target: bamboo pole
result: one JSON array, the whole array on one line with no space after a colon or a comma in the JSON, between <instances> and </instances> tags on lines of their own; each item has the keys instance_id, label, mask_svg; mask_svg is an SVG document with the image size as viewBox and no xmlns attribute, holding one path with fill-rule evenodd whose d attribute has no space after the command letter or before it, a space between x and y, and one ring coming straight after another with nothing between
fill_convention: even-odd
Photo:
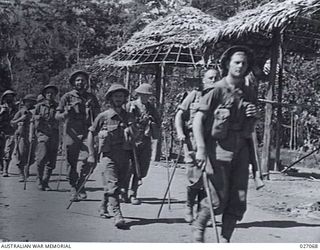
<instances>
[{"instance_id":1,"label":"bamboo pole","mask_svg":"<svg viewBox=\"0 0 320 250\"><path fill-rule=\"evenodd\" d=\"M293 127L293 150L296 150L297 148L297 135L298 123L295 115L294 114L293 122L294 126Z\"/></svg>"},{"instance_id":2,"label":"bamboo pole","mask_svg":"<svg viewBox=\"0 0 320 250\"><path fill-rule=\"evenodd\" d=\"M156 96L158 109L161 117L163 116L164 105L165 99L165 64L162 64L158 66L157 67L155 79L156 85ZM161 140L162 142L161 133L161 127L160 126L160 138L157 140L156 145L156 152L155 156L153 160L157 161L160 160L161 152L161 144L162 146Z\"/></svg>"},{"instance_id":3,"label":"bamboo pole","mask_svg":"<svg viewBox=\"0 0 320 250\"><path fill-rule=\"evenodd\" d=\"M281 167L280 153L281 153L282 132L282 126L281 128L282 118L282 106L278 104L277 111L277 117L276 138L276 151L274 167L274 171L279 171ZM279 53L278 62L279 66L278 83L278 93L277 97L278 103L282 103L282 91L283 85L282 87L283 75L283 33L281 33L280 36L279 49L278 47Z\"/></svg>"},{"instance_id":4,"label":"bamboo pole","mask_svg":"<svg viewBox=\"0 0 320 250\"><path fill-rule=\"evenodd\" d=\"M126 67L126 72L125 83L125 87L129 90L130 75L130 72L129 67Z\"/></svg>"},{"instance_id":5,"label":"bamboo pole","mask_svg":"<svg viewBox=\"0 0 320 250\"><path fill-rule=\"evenodd\" d=\"M272 114L272 104L267 103L265 109L266 110L265 115L264 133L263 142L262 160L261 161L262 175L268 179L269 179L269 170L270 156L271 136ZM279 53L280 35L279 29L273 32L273 36L271 56L270 78L267 89L267 99L272 101L274 89L274 85L276 80L277 74L277 65Z\"/></svg>"}]
</instances>

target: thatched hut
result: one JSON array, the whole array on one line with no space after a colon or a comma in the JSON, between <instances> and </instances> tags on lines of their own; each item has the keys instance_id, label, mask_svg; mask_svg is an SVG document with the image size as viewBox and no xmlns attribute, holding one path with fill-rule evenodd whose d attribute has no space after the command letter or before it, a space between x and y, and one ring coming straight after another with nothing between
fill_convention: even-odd
<instances>
[{"instance_id":1,"label":"thatched hut","mask_svg":"<svg viewBox=\"0 0 320 250\"><path fill-rule=\"evenodd\" d=\"M219 28L209 29L204 33L196 43L201 45L206 49L206 53L220 53L219 48L227 44L245 44L249 45L256 51L256 55L261 58L271 57L271 62L270 79L268 87L267 100L272 101L274 86L277 78L278 88L278 102L281 103L282 99L282 80L283 56L285 52L289 52L301 53L305 56L319 56L320 32L320 0L289 0L278 2L270 2L254 9L243 11L232 17L223 24ZM264 139L264 143L261 163L263 172L268 174L270 155L271 129L272 104L266 104ZM279 170L280 156L280 139L281 105L278 105L277 130L276 161L275 170ZM277 63L280 67L277 71Z\"/></svg>"},{"instance_id":2,"label":"thatched hut","mask_svg":"<svg viewBox=\"0 0 320 250\"><path fill-rule=\"evenodd\" d=\"M195 67L202 61L202 57L200 51L195 49L198 47L191 45L208 27L218 27L222 22L208 15L193 7L185 7L149 24L141 31L136 33L121 47L107 57L100 60L99 63L102 66L114 66L123 67L142 66L146 65L158 68L160 64L171 64L179 66L187 66ZM142 71L146 70L145 67Z\"/></svg>"}]
</instances>

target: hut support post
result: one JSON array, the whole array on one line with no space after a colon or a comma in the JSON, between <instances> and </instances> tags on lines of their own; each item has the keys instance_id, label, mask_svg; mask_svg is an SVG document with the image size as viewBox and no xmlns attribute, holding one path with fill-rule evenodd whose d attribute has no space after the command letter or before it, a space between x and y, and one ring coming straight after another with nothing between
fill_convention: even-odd
<instances>
[{"instance_id":1,"label":"hut support post","mask_svg":"<svg viewBox=\"0 0 320 250\"><path fill-rule=\"evenodd\" d=\"M130 75L130 71L129 67L126 67L126 71L125 82L125 87L129 90Z\"/></svg>"},{"instance_id":2,"label":"hut support post","mask_svg":"<svg viewBox=\"0 0 320 250\"><path fill-rule=\"evenodd\" d=\"M265 118L263 144L262 156L261 165L262 171L262 175L268 179L269 179L269 170L271 142L271 137L272 115L272 110L273 108L271 103L267 103L265 109ZM277 75L277 66L279 50L280 38L280 34L278 30L273 33L273 43L271 55L270 79L268 84L267 91L267 100L272 101L274 89L275 84Z\"/></svg>"},{"instance_id":3,"label":"hut support post","mask_svg":"<svg viewBox=\"0 0 320 250\"><path fill-rule=\"evenodd\" d=\"M276 151L274 169L275 171L279 171L281 167L281 162L280 158L281 152L282 132L282 126L281 128L282 120L282 105L278 105L277 110L277 118L276 139ZM278 84L278 93L277 100L278 98L278 103L282 103L282 92L283 84L282 86L283 78L283 35L281 32L280 36L279 49L278 48L279 53L278 66L279 64Z\"/></svg>"},{"instance_id":4,"label":"hut support post","mask_svg":"<svg viewBox=\"0 0 320 250\"><path fill-rule=\"evenodd\" d=\"M165 64L160 64L156 71L156 78L155 76L156 84L156 95L159 113L160 116L162 119L164 110L165 94L165 88L166 90L165 81ZM153 147L152 160L156 161L160 160L162 144L162 132L161 123L160 125L160 129L159 134L160 136L158 140L154 140L153 144L157 144L155 145L157 146Z\"/></svg>"}]
</instances>

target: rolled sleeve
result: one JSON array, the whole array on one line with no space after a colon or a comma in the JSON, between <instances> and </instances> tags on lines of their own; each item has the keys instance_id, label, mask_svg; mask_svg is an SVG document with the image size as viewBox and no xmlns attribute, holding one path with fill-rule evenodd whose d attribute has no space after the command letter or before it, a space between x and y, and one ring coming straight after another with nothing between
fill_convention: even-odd
<instances>
[{"instance_id":1,"label":"rolled sleeve","mask_svg":"<svg viewBox=\"0 0 320 250\"><path fill-rule=\"evenodd\" d=\"M67 104L67 94L63 95L56 110L59 112L62 112L60 113L64 112L65 107Z\"/></svg>"}]
</instances>

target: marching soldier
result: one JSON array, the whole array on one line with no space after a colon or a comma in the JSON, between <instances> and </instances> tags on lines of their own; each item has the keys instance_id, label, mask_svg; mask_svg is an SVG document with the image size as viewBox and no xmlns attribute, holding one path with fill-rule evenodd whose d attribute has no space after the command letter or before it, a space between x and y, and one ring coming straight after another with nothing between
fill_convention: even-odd
<instances>
[{"instance_id":1,"label":"marching soldier","mask_svg":"<svg viewBox=\"0 0 320 250\"><path fill-rule=\"evenodd\" d=\"M206 223L210 218L210 206L213 206L216 214L222 214L222 219L221 242L229 242L238 220L241 220L246 210L246 201L249 171L249 149L248 138L250 138L254 123L252 121L256 115L256 96L252 89L245 85L245 77L251 70L253 62L253 56L248 48L240 46L234 46L225 51L221 59L222 74L223 78L215 84L215 87L202 97L193 124L193 131L195 138L197 147L196 158L198 162L198 166L206 171L209 180L210 194L213 204L209 204L208 197L201 201L201 208L196 219L193 224L193 234L195 242L203 242Z\"/></svg>"},{"instance_id":2,"label":"marching soldier","mask_svg":"<svg viewBox=\"0 0 320 250\"><path fill-rule=\"evenodd\" d=\"M37 104L35 108L35 112L33 117L34 121L34 131L31 133L36 135L37 140L37 144L35 156L37 166L37 170L38 184L39 190L47 191L51 190L48 184L53 170L55 168L59 143L59 122L55 119L55 115L58 104L56 103L55 98L58 92L58 88L54 85L50 84L44 87L42 91L42 95L44 99Z\"/></svg>"},{"instance_id":3,"label":"marching soldier","mask_svg":"<svg viewBox=\"0 0 320 250\"><path fill-rule=\"evenodd\" d=\"M186 147L185 154L185 162L188 164L187 173L189 184L187 187L187 197L186 206L185 221L190 223L194 220L193 209L197 196L198 198L198 202L203 199L206 195L202 185L201 178L202 174L201 170L196 167L195 158L195 153L196 147L192 131L192 123L199 104L200 98L212 88L219 75L218 71L214 69L209 69L211 70L206 71L203 77L202 81L202 85L199 89L191 91L188 95L179 106L175 118L175 123L177 134L177 138L184 143Z\"/></svg>"},{"instance_id":4,"label":"marching soldier","mask_svg":"<svg viewBox=\"0 0 320 250\"><path fill-rule=\"evenodd\" d=\"M91 125L94 119L99 112L100 108L97 98L93 94L88 92L87 90L89 82L89 74L82 70L72 73L69 79L69 82L74 89L71 91L63 95L57 108L56 119L60 120L64 120L66 128L66 134L63 135L66 148L66 157L69 171L68 175L71 188L71 201L76 201L80 199L84 199L87 197L84 186L79 190L90 170L90 166L87 164L88 150L86 143L87 141L88 129ZM80 168L79 173L77 170L77 166ZM79 155L82 158L80 162Z\"/></svg>"},{"instance_id":5,"label":"marching soldier","mask_svg":"<svg viewBox=\"0 0 320 250\"><path fill-rule=\"evenodd\" d=\"M128 133L129 115L122 107L127 100L129 92L126 88L119 84L113 84L106 93L105 98L111 105L109 109L99 114L90 128L88 137L89 155L88 162L92 164L96 161L94 150L94 136L98 134L99 142L100 163L104 168L103 172L104 184L104 193L100 210L100 216L107 218L109 217L108 206L111 208L114 216L115 226L121 229L125 224L120 208L119 195L121 189L125 189L129 171L129 161L130 147L128 139L129 137Z\"/></svg>"},{"instance_id":6,"label":"marching soldier","mask_svg":"<svg viewBox=\"0 0 320 250\"><path fill-rule=\"evenodd\" d=\"M3 93L0 102L1 106L0 107L0 170L3 177L8 177L8 171L9 165L11 158L12 153L14 149L14 129L10 123L14 116L18 110L18 106L15 105L14 98L16 94L13 90L8 90Z\"/></svg>"},{"instance_id":7,"label":"marching soldier","mask_svg":"<svg viewBox=\"0 0 320 250\"><path fill-rule=\"evenodd\" d=\"M32 94L28 94L22 100L23 104L21 108L15 115L11 122L12 125L17 127L15 134L15 139L16 145L14 154L16 162L20 172L20 177L19 182L24 182L26 177L28 178L28 164L32 164L28 160L29 151L31 150L31 155L33 148L30 139L30 128L31 118L33 114L34 105L36 104L36 96Z\"/></svg>"},{"instance_id":8,"label":"marching soldier","mask_svg":"<svg viewBox=\"0 0 320 250\"><path fill-rule=\"evenodd\" d=\"M156 131L158 131L161 123L160 118L155 108L149 101L149 99L152 95L152 87L150 84L144 83L134 90L139 99L129 102L127 105L127 109L130 114L135 118L135 123L137 128L137 132L134 139L134 147L132 156L131 156L134 167L132 169L132 179L129 188L129 197L131 204L136 205L140 205L140 200L136 198L139 185L139 181L147 175L151 159L152 149L152 142L151 137L155 138Z\"/></svg>"}]
</instances>

